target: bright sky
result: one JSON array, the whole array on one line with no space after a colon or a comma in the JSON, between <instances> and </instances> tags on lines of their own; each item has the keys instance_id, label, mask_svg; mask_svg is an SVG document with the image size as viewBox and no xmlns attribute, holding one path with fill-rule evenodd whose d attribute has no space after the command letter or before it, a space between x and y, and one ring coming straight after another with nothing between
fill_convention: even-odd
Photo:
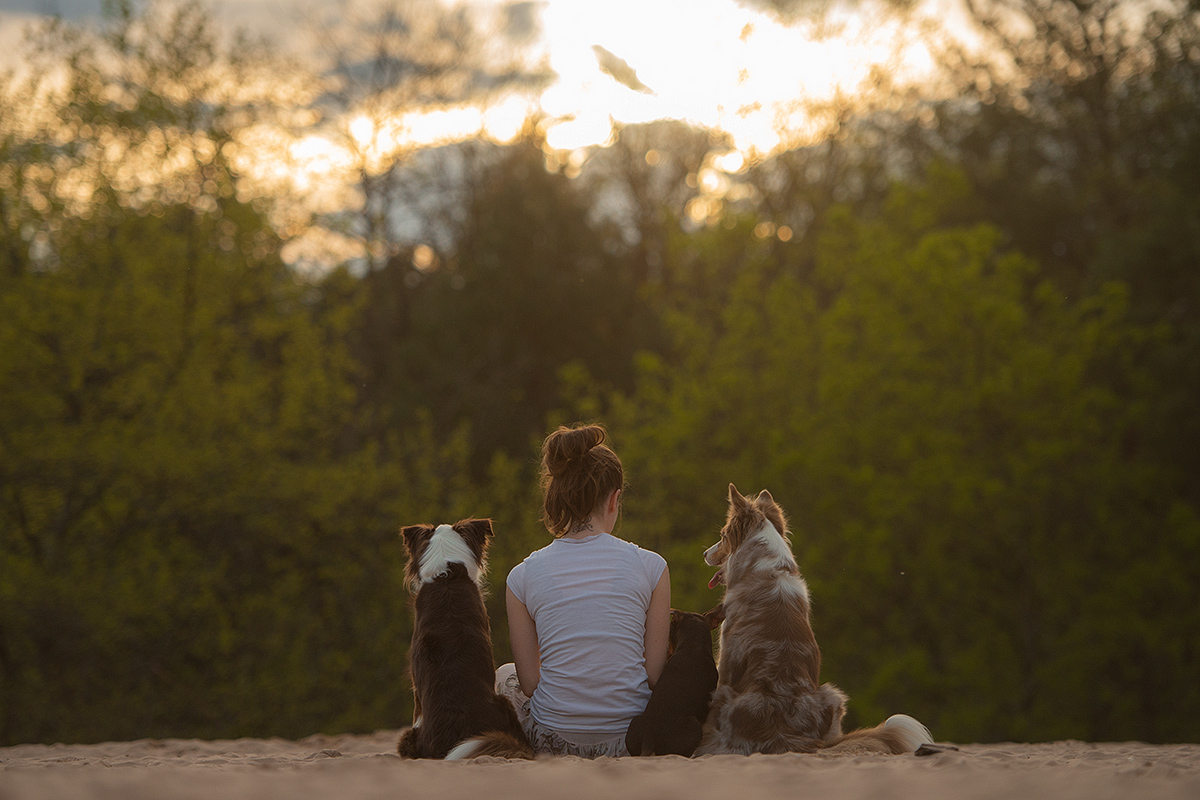
<instances>
[{"instance_id":1,"label":"bright sky","mask_svg":"<svg viewBox=\"0 0 1200 800\"><path fill-rule=\"evenodd\" d=\"M515 134L529 109L537 107L556 121L547 133L550 146L567 151L607 141L612 122L637 123L666 118L681 119L729 132L738 150L768 152L780 143L780 128L803 129L804 120L798 104L830 97L837 88L852 95L873 64L893 62L900 53L899 73L914 76L926 69L929 61L920 45L905 45L899 37L913 33L881 14L881 0L851 0L830 4L815 0L597 0L533 0L540 25L531 53L545 58L558 77L538 98L508 98L484 110L473 108L440 109L431 115L407 114L403 126L408 141L475 135L482 129L501 141ZM311 0L212 0L216 14L227 26L243 26L279 37L299 39L301 10L313 7ZM0 0L0 41L10 53L21 23L51 10L76 19L96 16L102 0ZM823 37L815 34L813 21L802 15L788 26L761 8L773 4L798 8L830 6L834 9L825 19L843 27ZM602 71L594 46L600 46L627 63L650 92L633 91ZM514 0L468 0L467 5L487 13L511 4ZM923 0L922 6L944 18L955 0ZM382 5L387 0L357 0L352 6ZM438 0L412 0L417 7ZM327 15L331 6L318 4Z\"/></svg>"},{"instance_id":2,"label":"bright sky","mask_svg":"<svg viewBox=\"0 0 1200 800\"><path fill-rule=\"evenodd\" d=\"M853 95L874 64L889 63L911 78L928 68L928 56L919 45L905 44L903 37L915 39L911 28L904 28L882 13L878 3L860 2L833 12L825 19L838 27L821 37L813 21L801 19L788 26L749 3L732 0L543 0L535 52L546 57L557 78L536 100L511 98L486 110L439 110L426 121L410 115L405 124L416 138L445 134L467 136L483 128L500 141L511 138L530 109L537 107L554 120L548 132L548 145L565 151L606 142L614 122L638 123L661 119L681 119L731 133L737 150L768 152L780 144L782 128L794 136L806 123L799 104L830 98L837 90ZM595 46L604 48L631 68L647 90L637 92L603 72ZM476 6L503 6L503 0L477 0ZM927 0L926 6L946 5L948 0Z\"/></svg>"},{"instance_id":3,"label":"bright sky","mask_svg":"<svg viewBox=\"0 0 1200 800\"><path fill-rule=\"evenodd\" d=\"M811 24L782 25L772 17L729 0L689 0L685 3L656 0L549 0L543 16L544 33L558 81L541 96L542 108L552 116L575 116L550 130L550 145L567 149L602 142L609 136L610 115L619 122L634 123L663 118L683 119L730 132L738 149L769 151L779 142L778 128L797 101L828 98L838 86L851 92L867 75L870 65L890 57L888 37L897 35L895 26L872 29L874 15L866 8L835 16L847 25L843 35L820 39L814 37ZM626 61L654 94L635 92L600 71L592 46L597 43ZM909 52L909 61L917 60L917 53Z\"/></svg>"}]
</instances>

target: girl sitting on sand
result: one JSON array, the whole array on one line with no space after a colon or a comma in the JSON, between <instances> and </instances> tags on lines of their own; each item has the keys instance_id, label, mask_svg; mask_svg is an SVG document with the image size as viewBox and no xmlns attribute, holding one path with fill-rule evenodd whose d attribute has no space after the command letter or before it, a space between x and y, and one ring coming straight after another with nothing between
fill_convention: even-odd
<instances>
[{"instance_id":1,"label":"girl sitting on sand","mask_svg":"<svg viewBox=\"0 0 1200 800\"><path fill-rule=\"evenodd\" d=\"M659 555L610 534L619 515L624 476L620 459L605 443L605 430L596 424L571 428L561 427L546 438L542 448L543 521L556 540L529 555L508 574L506 596L509 627L514 661L497 670L497 691L511 699L536 752L586 757L627 755L624 738L631 719L642 712L667 660L670 615L670 588L666 561Z\"/></svg>"}]
</instances>

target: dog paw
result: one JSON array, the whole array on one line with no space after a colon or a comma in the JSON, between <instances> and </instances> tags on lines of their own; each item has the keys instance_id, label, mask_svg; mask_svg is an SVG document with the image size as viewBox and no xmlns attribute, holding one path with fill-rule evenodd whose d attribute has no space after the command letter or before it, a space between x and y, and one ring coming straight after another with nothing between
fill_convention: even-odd
<instances>
[{"instance_id":1,"label":"dog paw","mask_svg":"<svg viewBox=\"0 0 1200 800\"><path fill-rule=\"evenodd\" d=\"M402 730L399 736L397 747L398 754L403 758L421 758L419 739L419 728L414 727L410 727Z\"/></svg>"}]
</instances>

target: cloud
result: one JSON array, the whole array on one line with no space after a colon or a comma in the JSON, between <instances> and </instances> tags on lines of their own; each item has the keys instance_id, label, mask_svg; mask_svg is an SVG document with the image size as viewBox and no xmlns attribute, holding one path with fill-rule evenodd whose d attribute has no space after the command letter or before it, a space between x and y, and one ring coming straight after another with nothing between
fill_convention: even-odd
<instances>
[{"instance_id":1,"label":"cloud","mask_svg":"<svg viewBox=\"0 0 1200 800\"><path fill-rule=\"evenodd\" d=\"M757 11L766 13L774 17L781 23L787 25L792 24L803 18L809 18L829 8L831 4L830 0L735 0L739 5Z\"/></svg>"},{"instance_id":2,"label":"cloud","mask_svg":"<svg viewBox=\"0 0 1200 800\"><path fill-rule=\"evenodd\" d=\"M625 61L598 44L592 46L601 70L623 85L635 91L647 94L655 94L655 92L643 83L638 77L635 70Z\"/></svg>"},{"instance_id":3,"label":"cloud","mask_svg":"<svg viewBox=\"0 0 1200 800\"><path fill-rule=\"evenodd\" d=\"M520 43L525 43L535 38L540 31L540 13L545 4L541 2L523 2L510 2L503 9L504 20L503 27L503 32L509 40Z\"/></svg>"}]
</instances>

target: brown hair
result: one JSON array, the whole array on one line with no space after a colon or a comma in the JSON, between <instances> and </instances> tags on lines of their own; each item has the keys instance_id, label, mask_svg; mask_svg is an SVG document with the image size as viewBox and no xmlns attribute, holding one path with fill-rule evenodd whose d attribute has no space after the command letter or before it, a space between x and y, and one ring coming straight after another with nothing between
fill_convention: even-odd
<instances>
[{"instance_id":1,"label":"brown hair","mask_svg":"<svg viewBox=\"0 0 1200 800\"><path fill-rule=\"evenodd\" d=\"M541 485L544 495L542 521L553 535L561 536L571 531L572 527L589 519L611 492L625 488L623 468L615 452L604 443L607 434L603 426L592 424L572 427L561 426L547 437L542 445Z\"/></svg>"}]
</instances>

